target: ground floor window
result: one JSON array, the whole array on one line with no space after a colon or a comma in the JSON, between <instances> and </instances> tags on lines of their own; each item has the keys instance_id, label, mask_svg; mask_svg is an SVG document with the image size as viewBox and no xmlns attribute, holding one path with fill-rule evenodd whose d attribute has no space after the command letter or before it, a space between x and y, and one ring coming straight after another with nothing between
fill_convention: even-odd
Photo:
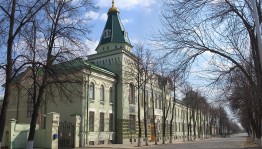
<instances>
[{"instance_id":1,"label":"ground floor window","mask_svg":"<svg viewBox=\"0 0 262 149\"><path fill-rule=\"evenodd\" d=\"M131 131L135 131L136 125L136 116L134 115L129 115L129 120L130 118L129 123L129 127Z\"/></svg>"},{"instance_id":2,"label":"ground floor window","mask_svg":"<svg viewBox=\"0 0 262 149\"><path fill-rule=\"evenodd\" d=\"M99 131L104 131L104 113L101 112L100 114L100 118Z\"/></svg>"},{"instance_id":3,"label":"ground floor window","mask_svg":"<svg viewBox=\"0 0 262 149\"><path fill-rule=\"evenodd\" d=\"M94 112L89 112L89 131L93 132L94 130Z\"/></svg>"},{"instance_id":4,"label":"ground floor window","mask_svg":"<svg viewBox=\"0 0 262 149\"><path fill-rule=\"evenodd\" d=\"M113 114L111 112L109 115L109 131L113 131Z\"/></svg>"}]
</instances>

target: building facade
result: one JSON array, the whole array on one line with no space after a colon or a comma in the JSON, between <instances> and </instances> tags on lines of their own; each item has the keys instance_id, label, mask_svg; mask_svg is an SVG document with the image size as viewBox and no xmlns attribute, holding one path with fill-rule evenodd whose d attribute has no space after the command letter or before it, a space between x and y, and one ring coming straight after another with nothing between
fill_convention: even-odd
<instances>
[{"instance_id":1,"label":"building facade","mask_svg":"<svg viewBox=\"0 0 262 149\"><path fill-rule=\"evenodd\" d=\"M163 81L163 77L155 75L150 83L138 89L139 84L136 79L137 69L134 67L138 60L136 56L132 53L132 45L128 37L128 33L124 28L119 17L119 11L112 2L112 6L108 12L108 18L103 31L99 44L96 49L97 53L89 56L87 60L77 59L67 62L70 69L79 68L69 77L77 78L80 83L68 84L66 86L67 96L61 95L58 89L48 88L45 91L38 121L39 128L45 129L46 115L50 112L55 112L60 114L60 127L70 119L73 115L77 115L81 117L78 143L82 146L98 144L121 143L132 143L137 141L138 137L138 107L141 112L141 125L144 136L144 126L143 122L144 116L144 109L146 109L147 117L148 140L153 142L156 138L159 142L162 138L162 128L166 127L166 139L169 139L169 126L172 114L170 110L165 109L167 114L165 125L163 127L163 110L167 107L173 105L172 88L172 82L166 81L164 90ZM31 72L25 72L21 78L15 83L11 97L12 99L9 107L7 119L13 118L19 123L30 123L33 106L31 92L31 85L30 80L24 79ZM175 105L173 124L173 139L186 139L189 118L186 114L190 113L185 105L181 102L176 102ZM201 117L197 123L197 129L203 126L201 135L205 135L204 125L208 123L208 118ZM156 123L157 138L154 137L153 122ZM62 137L60 132L57 137ZM143 98L147 102L141 102Z\"/></svg>"}]
</instances>

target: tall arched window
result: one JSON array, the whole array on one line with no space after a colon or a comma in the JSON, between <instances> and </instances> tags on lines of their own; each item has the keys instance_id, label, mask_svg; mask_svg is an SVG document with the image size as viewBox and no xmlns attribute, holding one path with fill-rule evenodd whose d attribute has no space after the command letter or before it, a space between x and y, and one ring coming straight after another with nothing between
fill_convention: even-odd
<instances>
[{"instance_id":1,"label":"tall arched window","mask_svg":"<svg viewBox=\"0 0 262 149\"><path fill-rule=\"evenodd\" d=\"M94 100L94 93L95 95L94 90L94 84L95 83L91 82L89 88L89 99Z\"/></svg>"},{"instance_id":2,"label":"tall arched window","mask_svg":"<svg viewBox=\"0 0 262 149\"><path fill-rule=\"evenodd\" d=\"M113 91L112 87L110 87L109 98L110 98L110 102L113 103L114 102Z\"/></svg>"},{"instance_id":3,"label":"tall arched window","mask_svg":"<svg viewBox=\"0 0 262 149\"><path fill-rule=\"evenodd\" d=\"M133 84L129 84L129 95L128 93L129 102L130 104L134 104L135 102L135 98L134 85Z\"/></svg>"},{"instance_id":4,"label":"tall arched window","mask_svg":"<svg viewBox=\"0 0 262 149\"><path fill-rule=\"evenodd\" d=\"M102 84L100 87L100 101L104 101L104 86Z\"/></svg>"}]
</instances>

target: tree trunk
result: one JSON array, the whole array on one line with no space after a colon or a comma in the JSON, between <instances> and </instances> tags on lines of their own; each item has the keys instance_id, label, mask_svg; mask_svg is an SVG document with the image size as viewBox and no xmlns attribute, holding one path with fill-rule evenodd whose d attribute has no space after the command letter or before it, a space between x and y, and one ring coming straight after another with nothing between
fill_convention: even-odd
<instances>
[{"instance_id":1,"label":"tree trunk","mask_svg":"<svg viewBox=\"0 0 262 149\"><path fill-rule=\"evenodd\" d=\"M153 121L152 119L154 130L154 135L155 141L154 139L155 145L157 145L156 132L155 116L155 100L153 100L157 98L158 97L154 97L153 89L153 85L151 81L151 91L152 103L153 117Z\"/></svg>"},{"instance_id":2,"label":"tree trunk","mask_svg":"<svg viewBox=\"0 0 262 149\"><path fill-rule=\"evenodd\" d=\"M175 83L176 77L174 73L173 87L174 92L173 90L173 92L174 96L173 94L174 97L173 102L173 106L171 112L170 128L170 138L169 143L172 143L172 137L173 139L172 133L173 135L173 128L172 130L173 126L173 122L174 116L175 106L176 98L175 100L176 94L175 90L176 88L176 83L175 85L176 81ZM181 111L181 117L182 115L182 109Z\"/></svg>"},{"instance_id":3,"label":"tree trunk","mask_svg":"<svg viewBox=\"0 0 262 149\"><path fill-rule=\"evenodd\" d=\"M165 144L165 130L166 126L165 128L166 123L165 118L165 111L166 107L164 105L163 110L163 115L162 126L163 124L162 129L163 129L162 134L162 144Z\"/></svg>"},{"instance_id":4,"label":"tree trunk","mask_svg":"<svg viewBox=\"0 0 262 149\"><path fill-rule=\"evenodd\" d=\"M16 1L17 0L13 0L12 5L9 26L9 33L7 47L7 57L6 71L5 88L4 97L3 101L2 106L0 117L0 148L1 148L3 137L7 111L10 98L11 88L12 70L13 64L12 57L13 49L12 49L14 37L13 36L14 27L15 19Z\"/></svg>"},{"instance_id":5,"label":"tree trunk","mask_svg":"<svg viewBox=\"0 0 262 149\"><path fill-rule=\"evenodd\" d=\"M139 127L138 136L138 147L142 146L141 145L141 123L140 108L140 99L141 101L140 96L140 76L138 71L138 79L137 77L138 83L138 129Z\"/></svg>"},{"instance_id":6,"label":"tree trunk","mask_svg":"<svg viewBox=\"0 0 262 149\"><path fill-rule=\"evenodd\" d=\"M175 110L175 98L173 102L172 112L171 112L171 120L170 120L170 139L169 139L169 143L172 143L172 138L174 137L172 135L173 134L173 129L172 129L173 128L174 110ZM174 93L175 94L175 93ZM182 112L181 113L182 113ZM182 114L181 114L182 115Z\"/></svg>"},{"instance_id":7,"label":"tree trunk","mask_svg":"<svg viewBox=\"0 0 262 149\"><path fill-rule=\"evenodd\" d=\"M189 138L190 125L189 127L189 115L188 104L187 107L187 141L191 140Z\"/></svg>"},{"instance_id":8,"label":"tree trunk","mask_svg":"<svg viewBox=\"0 0 262 149\"><path fill-rule=\"evenodd\" d=\"M193 114L192 112L193 118L193 134L194 136L193 140L197 139L196 138L196 119L195 115L196 117L195 113L195 109L193 109Z\"/></svg>"},{"instance_id":9,"label":"tree trunk","mask_svg":"<svg viewBox=\"0 0 262 149\"><path fill-rule=\"evenodd\" d=\"M144 125L145 139L145 145L148 146L148 142L147 129L147 113L148 105L146 100L148 100L149 96L148 98L148 93L146 96L146 81L144 84L144 101L143 99L144 103ZM145 76L145 81L146 79L146 74Z\"/></svg>"}]
</instances>

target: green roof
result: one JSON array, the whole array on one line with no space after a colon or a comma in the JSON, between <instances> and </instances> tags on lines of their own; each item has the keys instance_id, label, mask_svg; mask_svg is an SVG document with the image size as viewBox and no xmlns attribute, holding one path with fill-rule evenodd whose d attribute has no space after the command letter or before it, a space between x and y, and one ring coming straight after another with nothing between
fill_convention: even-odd
<instances>
[{"instance_id":1,"label":"green roof","mask_svg":"<svg viewBox=\"0 0 262 149\"><path fill-rule=\"evenodd\" d=\"M132 46L128 37L128 35L124 28L124 26L122 24L118 14L120 12L116 11L109 11L108 14L108 18L105 26L101 37L100 40L99 45L100 45L112 42L117 43L126 43ZM107 34L105 38L105 35L108 30L108 36Z\"/></svg>"},{"instance_id":2,"label":"green roof","mask_svg":"<svg viewBox=\"0 0 262 149\"><path fill-rule=\"evenodd\" d=\"M76 58L76 59L62 63L57 64L53 66L52 70L56 72L67 73L67 72L71 73L70 72L79 70L84 69L90 69L92 73L92 71L97 71L108 75L115 76L117 76L112 72L103 68L97 66L80 58Z\"/></svg>"},{"instance_id":3,"label":"green roof","mask_svg":"<svg viewBox=\"0 0 262 149\"><path fill-rule=\"evenodd\" d=\"M100 73L114 77L116 77L116 74L108 70L97 66L80 58L78 58L68 61L56 64L54 64L50 70L50 74L51 73L54 75L65 74L69 74L73 72L78 71L82 69L90 69L92 74L92 71L96 71ZM28 69L27 69L16 76L12 81L12 83L16 83L19 82L30 69L29 67ZM38 72L41 76L43 74L43 70L41 67ZM0 99L1 101L1 96Z\"/></svg>"}]
</instances>

